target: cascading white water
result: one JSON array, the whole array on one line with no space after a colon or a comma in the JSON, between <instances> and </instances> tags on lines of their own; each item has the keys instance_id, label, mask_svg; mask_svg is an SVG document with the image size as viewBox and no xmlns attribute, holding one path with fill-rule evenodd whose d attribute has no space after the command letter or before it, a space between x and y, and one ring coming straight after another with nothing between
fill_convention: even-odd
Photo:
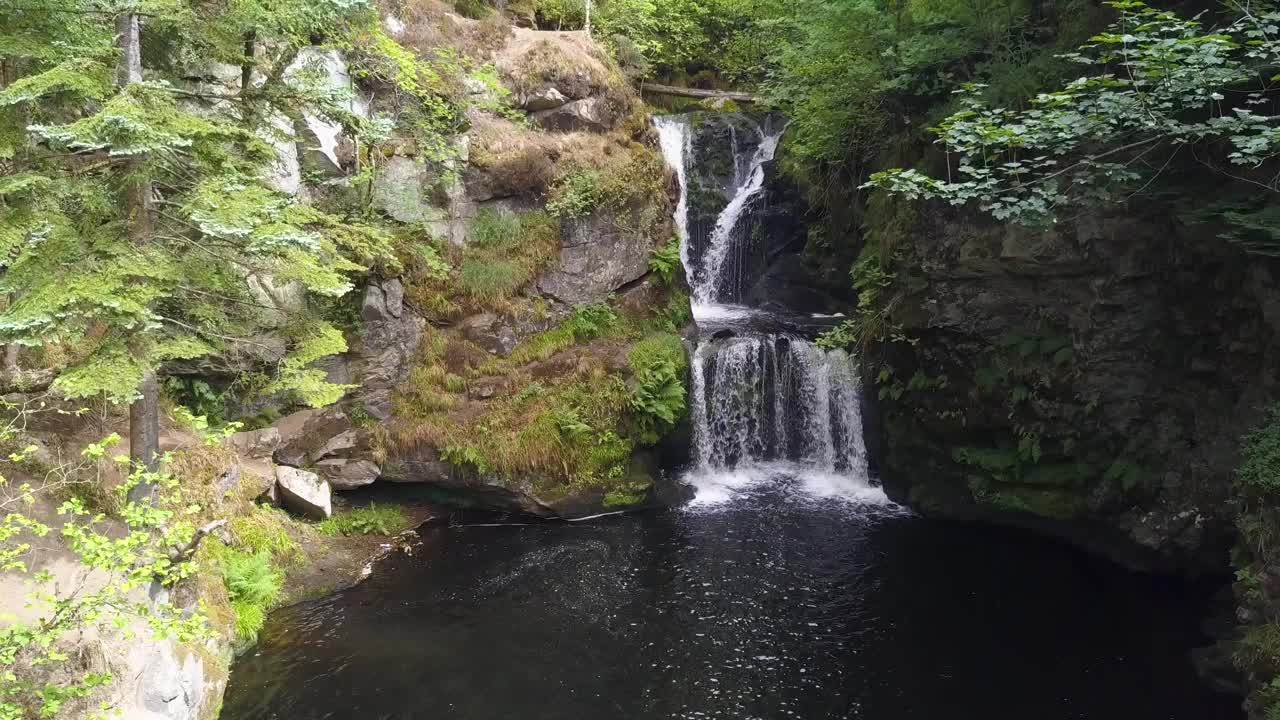
<instances>
[{"instance_id":1,"label":"cascading white water","mask_svg":"<svg viewBox=\"0 0 1280 720\"><path fill-rule=\"evenodd\" d=\"M865 477L867 468L859 414L859 387L850 358L841 350L825 350L797 336L751 335L701 343L694 354L690 401L693 406L696 460L702 468L724 468L775 460L790 460L827 472L844 472Z\"/></svg>"},{"instance_id":2,"label":"cascading white water","mask_svg":"<svg viewBox=\"0 0 1280 720\"><path fill-rule=\"evenodd\" d=\"M674 211L674 221L680 243L680 251L682 264L688 274L691 263L688 253L689 244L687 182L687 162L692 153L691 149L692 137L688 124L680 118L673 116L661 116L654 119L659 138L660 149L665 159L675 172L680 190L680 196Z\"/></svg>"},{"instance_id":3,"label":"cascading white water","mask_svg":"<svg viewBox=\"0 0 1280 720\"><path fill-rule=\"evenodd\" d=\"M733 161L732 195L717 217L701 258L696 267L691 258L690 246L693 239L689 229L688 183L689 163L693 161L692 130L687 120L680 116L662 116L654 119L663 156L675 171L681 192L674 216L678 235L681 239L681 256L690 282L695 309L728 301L733 292L742 286L745 253L751 235L741 221L765 188L765 164L773 159L784 129L769 122L751 129L758 135L757 142L745 146L754 149L749 153L742 151L737 124L728 123L729 147Z\"/></svg>"},{"instance_id":4,"label":"cascading white water","mask_svg":"<svg viewBox=\"0 0 1280 720\"><path fill-rule=\"evenodd\" d=\"M741 152L737 123L728 123L728 141L733 157L732 195L718 217L696 268L692 260L687 193L692 163L696 162L693 128L684 116L655 118L662 154L675 172L682 192L673 216L681 242L681 256L692 287L695 320L706 334L693 352L689 398L693 427L695 468L688 478L697 490L696 503L714 503L731 498L739 489L784 474L797 477L807 494L863 502L886 502L882 492L870 485L860 413L860 389L854 361L842 350L825 349L796 334L760 333L748 328L757 311L739 306L722 305L726 289L742 288L745 278L730 275L744 273L744 253L749 240L742 218L765 191L765 164L773 158L782 132L767 121L759 130L758 143L745 143L747 150ZM749 325L746 332L718 338L709 337L714 327L724 322Z\"/></svg>"},{"instance_id":5,"label":"cascading white water","mask_svg":"<svg viewBox=\"0 0 1280 720\"><path fill-rule=\"evenodd\" d=\"M710 304L723 301L726 288L740 287L742 277L728 277L732 273L741 273L744 263L734 255L742 249L748 235L740 225L744 212L763 190L765 177L764 163L772 160L782 134L781 130L771 131L762 129L759 144L746 165L745 181L738 185L735 193L717 219L704 258L700 281L693 288L693 299L695 303ZM735 136L735 175L741 175L736 143Z\"/></svg>"}]
</instances>

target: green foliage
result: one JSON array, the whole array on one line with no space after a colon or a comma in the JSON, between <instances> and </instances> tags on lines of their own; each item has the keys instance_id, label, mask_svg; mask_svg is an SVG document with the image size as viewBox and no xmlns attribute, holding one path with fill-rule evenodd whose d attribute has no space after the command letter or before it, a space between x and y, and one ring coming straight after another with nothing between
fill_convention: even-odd
<instances>
[{"instance_id":1,"label":"green foliage","mask_svg":"<svg viewBox=\"0 0 1280 720\"><path fill-rule=\"evenodd\" d=\"M9 619L0 634L0 718L59 717L74 708L78 717L106 718L105 709L84 705L93 690L113 680L109 674L81 672L69 663L69 644L87 630L102 633L148 630L156 640L198 641L210 637L206 617L199 611L192 613L165 602L151 603L144 590L154 584L170 588L195 574L198 568L190 553L179 550L190 546L196 531L193 518L200 508L186 502L175 478L166 472L133 471L114 491L120 512L116 523L90 509L78 491L86 489L85 475L92 477L118 437L112 436L86 447L78 461L53 468L41 484L24 483L16 487L0 476L0 569L27 575L30 585L29 605L39 613L39 621ZM26 514L37 498L68 490L75 494L57 508L63 523L57 531L66 547L80 564L94 572L94 581L55 579L50 571L31 572L26 563L31 537L44 537L56 529ZM143 482L156 489L150 499L130 503L126 498L128 490ZM21 423L11 423L0 429L4 441L13 440ZM25 451L12 454L9 461L20 462ZM25 416L26 408L17 408L17 417ZM127 457L117 460L127 471Z\"/></svg>"},{"instance_id":2,"label":"green foliage","mask_svg":"<svg viewBox=\"0 0 1280 720\"><path fill-rule=\"evenodd\" d=\"M475 19L482 19L487 17L495 11L488 3L483 0L452 0L452 5L457 12L464 17Z\"/></svg>"},{"instance_id":3,"label":"green foliage","mask_svg":"<svg viewBox=\"0 0 1280 720\"><path fill-rule=\"evenodd\" d=\"M600 179L597 171L589 170L578 170L569 174L556 184L546 205L547 211L557 218L579 219L589 214L602 202L603 193L600 188Z\"/></svg>"},{"instance_id":4,"label":"green foliage","mask_svg":"<svg viewBox=\"0 0 1280 720\"><path fill-rule=\"evenodd\" d=\"M372 503L368 505L340 511L318 524L318 530L327 535L395 535L408 527L410 521L403 509L397 506Z\"/></svg>"},{"instance_id":5,"label":"green foliage","mask_svg":"<svg viewBox=\"0 0 1280 720\"><path fill-rule=\"evenodd\" d=\"M543 212L516 214L486 209L470 221L468 228L468 245L462 252L457 279L458 287L473 300L487 307L499 305L510 298L530 281L535 274L549 262L559 242L558 225Z\"/></svg>"},{"instance_id":6,"label":"green foliage","mask_svg":"<svg viewBox=\"0 0 1280 720\"><path fill-rule=\"evenodd\" d=\"M576 306L564 325L576 340L583 341L598 337L617 327L619 320L616 311L606 303L600 302Z\"/></svg>"},{"instance_id":7,"label":"green foliage","mask_svg":"<svg viewBox=\"0 0 1280 720\"><path fill-rule=\"evenodd\" d=\"M649 263L650 271L658 275L663 285L670 285L674 279L675 273L681 266L680 250L678 237L674 237L665 244L655 247L651 254Z\"/></svg>"},{"instance_id":8,"label":"green foliage","mask_svg":"<svg viewBox=\"0 0 1280 720\"><path fill-rule=\"evenodd\" d=\"M688 361L684 345L678 336L671 334L654 334L636 343L628 353L628 362L636 375L628 403L638 428L638 439L647 445L656 442L664 432L671 429L684 415L687 409L685 379L688 368Z\"/></svg>"},{"instance_id":9,"label":"green foliage","mask_svg":"<svg viewBox=\"0 0 1280 720\"><path fill-rule=\"evenodd\" d=\"M685 373L688 368L687 351L681 338L673 333L653 333L635 343L628 352L627 358L629 366L636 373L661 363L669 364L679 373Z\"/></svg>"},{"instance_id":10,"label":"green foliage","mask_svg":"<svg viewBox=\"0 0 1280 720\"><path fill-rule=\"evenodd\" d=\"M220 569L235 616L235 637L237 644L243 647L253 644L265 620L266 613L278 598L283 582L283 576L273 566L270 551L262 550L251 553L227 548L219 556Z\"/></svg>"},{"instance_id":11,"label":"green foliage","mask_svg":"<svg viewBox=\"0 0 1280 720\"><path fill-rule=\"evenodd\" d=\"M653 309L655 327L670 333L677 333L692 322L692 310L688 294L682 291L671 290L668 294L667 302L663 306Z\"/></svg>"},{"instance_id":12,"label":"green foliage","mask_svg":"<svg viewBox=\"0 0 1280 720\"><path fill-rule=\"evenodd\" d=\"M1280 406L1273 406L1269 411L1268 422L1244 437L1241 447L1241 462L1236 471L1236 481L1246 489L1272 495L1280 494Z\"/></svg>"},{"instance_id":13,"label":"green foliage","mask_svg":"<svg viewBox=\"0 0 1280 720\"><path fill-rule=\"evenodd\" d=\"M224 422L225 402L221 392L215 391L209 383L197 378L175 377L166 378L163 385L164 389L173 400L186 408L194 417L204 417L210 425L218 426Z\"/></svg>"},{"instance_id":14,"label":"green foliage","mask_svg":"<svg viewBox=\"0 0 1280 720\"><path fill-rule=\"evenodd\" d=\"M284 70L318 37L347 52L354 76L385 81L401 118L415 117L428 131L414 133L423 157L450 145L443 136L459 127L453 102L445 98L457 62L419 58L384 34L378 14L363 0L321 2L149 3L142 29L146 80L113 88L115 19L110 12L77 1L46 11L44 0L0 12L8 85L0 92L0 155L8 169L0 187L0 249L5 257L1 284L10 301L0 313L0 341L43 348L58 360L56 387L72 398L105 395L114 402L129 402L142 376L170 359L244 353L264 331L313 324L312 311L296 302L277 303L273 296L294 282L316 297L344 296L367 267L397 268L388 234L345 211L332 214L266 186L276 152L267 140L281 134L275 119L309 113L334 119L366 147L388 138L390 116L363 119L350 112L350 90L328 87L314 62ZM238 97L213 102L192 82L190 68L244 62L246 34L256 41L251 69L262 82L229 91ZM314 332L295 335L301 359L284 362L276 391L297 392L306 403L329 402L337 392L299 364L319 357ZM149 208L121 201L121 195L153 200ZM331 335L321 345L340 352Z\"/></svg>"},{"instance_id":15,"label":"green foliage","mask_svg":"<svg viewBox=\"0 0 1280 720\"><path fill-rule=\"evenodd\" d=\"M1107 3L1121 14L1110 28L1065 57L1090 72L1055 91L1036 95L1025 110L991 107L978 96L979 86L966 86L961 98L962 110L945 119L936 129L941 142L958 158L954 176L942 181L913 170L894 169L873 175L869 184L913 197L940 198L957 205L973 201L997 218L1029 223L1051 223L1060 208L1098 199L1123 200L1149 185L1180 147L1225 142L1227 161L1238 168L1256 168L1271 159L1280 143L1275 117L1258 114L1253 107L1268 104L1266 83L1258 85L1257 72L1280 62L1280 44L1271 33L1280 11L1265 5L1254 11L1238 8L1236 20L1223 28L1206 29L1198 19L1188 19L1129 0ZM1223 108L1228 94L1237 94L1239 101ZM1133 161L1139 157L1149 157L1144 166Z\"/></svg>"},{"instance_id":16,"label":"green foliage","mask_svg":"<svg viewBox=\"0 0 1280 720\"><path fill-rule=\"evenodd\" d=\"M626 487L612 490L606 493L602 501L602 506L607 509L631 507L638 505L645 500L648 490L648 486L640 486L636 487Z\"/></svg>"}]
</instances>

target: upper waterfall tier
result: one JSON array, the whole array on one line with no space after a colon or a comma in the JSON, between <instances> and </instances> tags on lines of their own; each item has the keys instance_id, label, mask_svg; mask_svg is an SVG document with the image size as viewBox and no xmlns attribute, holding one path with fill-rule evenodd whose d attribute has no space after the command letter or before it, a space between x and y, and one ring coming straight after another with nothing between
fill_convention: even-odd
<instances>
[{"instance_id":1,"label":"upper waterfall tier","mask_svg":"<svg viewBox=\"0 0 1280 720\"><path fill-rule=\"evenodd\" d=\"M754 269L770 250L764 247L753 216L768 199L766 191L766 166L774 157L784 126L767 115L761 122L742 114L722 114L704 122L697 132L685 116L665 116L654 119L663 155L676 173L681 193L674 217L681 242L681 256L692 289L694 305L741 302Z\"/></svg>"}]
</instances>

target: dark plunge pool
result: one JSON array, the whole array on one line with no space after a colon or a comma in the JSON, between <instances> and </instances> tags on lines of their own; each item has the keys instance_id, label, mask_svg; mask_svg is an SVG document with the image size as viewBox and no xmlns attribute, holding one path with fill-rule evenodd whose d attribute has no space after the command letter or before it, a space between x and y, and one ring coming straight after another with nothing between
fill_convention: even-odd
<instances>
[{"instance_id":1,"label":"dark plunge pool","mask_svg":"<svg viewBox=\"0 0 1280 720\"><path fill-rule=\"evenodd\" d=\"M1243 717L1237 698L1215 694L1197 680L1185 655L1203 640L1197 629L1207 601L1202 591L1169 578L1137 575L1032 535L926 521L889 506L875 490L775 466L717 477L700 489L701 504L685 509L558 524L441 527L422 530L423 545L411 556L396 555L381 563L372 578L354 589L273 613L257 648L236 662L222 717L227 720L393 719L814 718L1028 720L1230 720Z\"/></svg>"}]
</instances>

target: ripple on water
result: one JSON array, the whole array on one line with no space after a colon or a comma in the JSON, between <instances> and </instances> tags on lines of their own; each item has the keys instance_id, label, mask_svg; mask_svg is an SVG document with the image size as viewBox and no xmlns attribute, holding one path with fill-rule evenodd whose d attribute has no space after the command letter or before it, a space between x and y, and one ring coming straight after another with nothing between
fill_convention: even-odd
<instances>
[{"instance_id":1,"label":"ripple on water","mask_svg":"<svg viewBox=\"0 0 1280 720\"><path fill-rule=\"evenodd\" d=\"M1199 642L1195 589L1168 579L1136 576L1034 536L930 522L905 512L868 483L772 464L692 477L699 499L689 510L602 518L590 523L434 528L423 531L424 545L412 556L392 555L365 583L341 594L273 612L258 649L236 663L222 716L226 720L405 720L440 717L462 720L700 719L1021 720L1238 720L1238 702L1198 686L1184 653Z\"/></svg>"}]
</instances>

